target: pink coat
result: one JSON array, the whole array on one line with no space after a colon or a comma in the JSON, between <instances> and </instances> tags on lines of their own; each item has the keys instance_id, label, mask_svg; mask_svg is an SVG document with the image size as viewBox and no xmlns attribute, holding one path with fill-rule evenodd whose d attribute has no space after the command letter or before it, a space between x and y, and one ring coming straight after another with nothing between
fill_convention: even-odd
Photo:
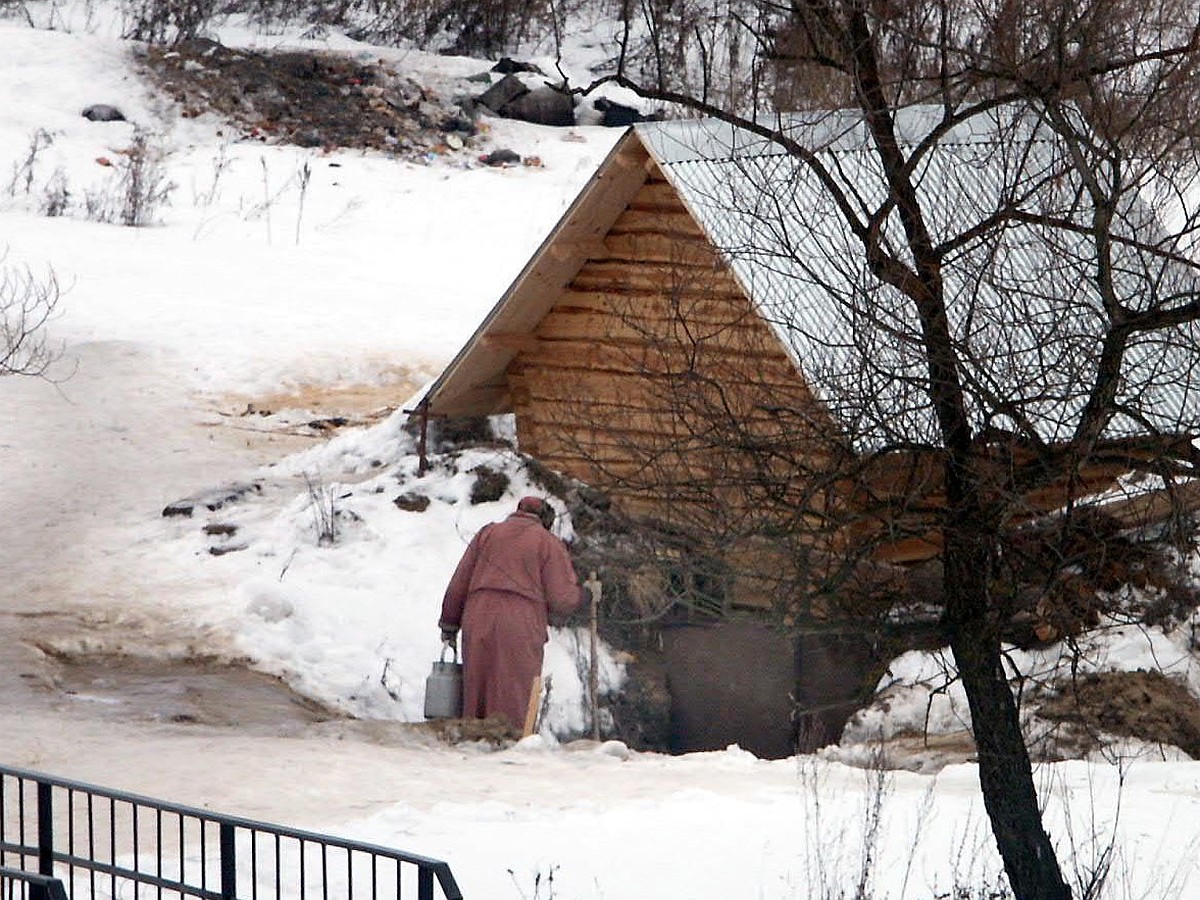
<instances>
[{"instance_id":1,"label":"pink coat","mask_svg":"<svg viewBox=\"0 0 1200 900\"><path fill-rule=\"evenodd\" d=\"M445 592L439 624L443 630L463 629L464 716L482 718L503 714L518 731L523 726L534 679L541 673L549 614L563 615L579 607L584 594L564 543L544 528L535 514L517 511L502 522L486 526L471 540Z\"/></svg>"}]
</instances>

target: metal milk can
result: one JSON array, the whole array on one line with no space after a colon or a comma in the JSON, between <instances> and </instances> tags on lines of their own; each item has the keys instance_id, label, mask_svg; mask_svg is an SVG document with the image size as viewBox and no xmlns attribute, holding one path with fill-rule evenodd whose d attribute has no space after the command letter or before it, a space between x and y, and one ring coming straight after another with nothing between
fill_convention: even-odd
<instances>
[{"instance_id":1,"label":"metal milk can","mask_svg":"<svg viewBox=\"0 0 1200 900\"><path fill-rule=\"evenodd\" d=\"M459 661L457 647L453 647L453 661L446 662L447 650L452 649L444 644L440 660L433 662L431 674L426 678L424 706L425 719L458 718L462 716L463 680L462 665Z\"/></svg>"}]
</instances>

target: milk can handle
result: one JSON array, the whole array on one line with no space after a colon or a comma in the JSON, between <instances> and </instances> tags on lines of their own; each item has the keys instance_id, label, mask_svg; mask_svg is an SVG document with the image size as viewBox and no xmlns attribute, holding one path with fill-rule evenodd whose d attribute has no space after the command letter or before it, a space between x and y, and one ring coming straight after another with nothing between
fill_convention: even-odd
<instances>
[{"instance_id":1,"label":"milk can handle","mask_svg":"<svg viewBox=\"0 0 1200 900\"><path fill-rule=\"evenodd\" d=\"M444 643L441 650L440 662L445 663L445 658L447 651L452 650L453 652L453 663L459 663L458 648L456 644L452 646L448 643Z\"/></svg>"}]
</instances>

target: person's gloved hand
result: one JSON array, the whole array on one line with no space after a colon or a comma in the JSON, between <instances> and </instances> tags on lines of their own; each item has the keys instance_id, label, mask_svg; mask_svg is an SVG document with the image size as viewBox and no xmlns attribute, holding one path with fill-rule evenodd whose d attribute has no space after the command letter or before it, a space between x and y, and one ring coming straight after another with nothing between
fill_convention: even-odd
<instances>
[{"instance_id":1,"label":"person's gloved hand","mask_svg":"<svg viewBox=\"0 0 1200 900\"><path fill-rule=\"evenodd\" d=\"M441 629L441 636L443 644L451 648L457 649L457 630L445 629Z\"/></svg>"},{"instance_id":2,"label":"person's gloved hand","mask_svg":"<svg viewBox=\"0 0 1200 900\"><path fill-rule=\"evenodd\" d=\"M588 579L582 584L587 593L586 595L592 604L599 604L602 593L602 582L598 579L595 571L590 571Z\"/></svg>"}]
</instances>

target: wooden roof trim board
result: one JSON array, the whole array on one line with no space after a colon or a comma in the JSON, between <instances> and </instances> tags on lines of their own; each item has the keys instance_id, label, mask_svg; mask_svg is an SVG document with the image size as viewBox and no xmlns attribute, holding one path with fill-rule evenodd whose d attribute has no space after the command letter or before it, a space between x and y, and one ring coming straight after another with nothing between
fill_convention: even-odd
<instances>
[{"instance_id":1,"label":"wooden roof trim board","mask_svg":"<svg viewBox=\"0 0 1200 900\"><path fill-rule=\"evenodd\" d=\"M553 305L558 296L591 255L603 246L603 239L647 178L654 161L631 128L616 144L561 219L465 345L425 393L423 401L432 415L487 415L512 411L504 371L533 331Z\"/></svg>"}]
</instances>

